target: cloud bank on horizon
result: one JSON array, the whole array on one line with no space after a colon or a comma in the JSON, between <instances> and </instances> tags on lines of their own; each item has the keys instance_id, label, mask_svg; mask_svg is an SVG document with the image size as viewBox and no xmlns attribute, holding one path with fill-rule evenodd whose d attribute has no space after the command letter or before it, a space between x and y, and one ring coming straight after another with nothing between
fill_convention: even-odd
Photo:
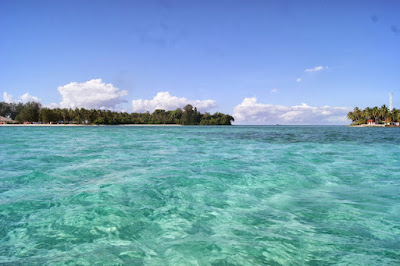
<instances>
[{"instance_id":1,"label":"cloud bank on horizon","mask_svg":"<svg viewBox=\"0 0 400 266\"><path fill-rule=\"evenodd\" d=\"M183 108L185 105L190 104L195 107L201 112L205 112L209 111L217 106L215 100L190 100L184 97L179 97L173 96L168 92L158 92L154 98L150 100L146 100L140 99L136 100L132 100L132 112L145 112L147 111L152 112L157 109L171 110L175 110L178 108Z\"/></svg>"},{"instance_id":2,"label":"cloud bank on horizon","mask_svg":"<svg viewBox=\"0 0 400 266\"><path fill-rule=\"evenodd\" d=\"M235 124L269 125L281 124L286 125L335 125L348 124L351 122L347 118L347 114L352 108L345 107L321 106L323 107L310 106L304 103L300 105L290 106L259 103L255 97L247 98L233 108L233 115L235 119ZM126 90L121 90L110 83L106 84L100 79L93 79L82 83L73 82L57 88L63 98L59 104L53 103L44 106L48 108L80 108L95 109L118 110L117 105L128 101L123 98L129 94ZM159 92L151 99L142 99L132 100L132 112L152 112L157 109L172 110L183 107L188 104L192 105L202 112L208 112L217 106L216 101L211 99L203 100L191 100L184 97L173 96L168 92ZM28 93L22 95L16 100L13 95L3 92L3 101L8 103L27 102L32 101L41 102L40 98L33 96ZM275 94L278 90L274 88L270 92Z\"/></svg>"},{"instance_id":3,"label":"cloud bank on horizon","mask_svg":"<svg viewBox=\"0 0 400 266\"><path fill-rule=\"evenodd\" d=\"M268 125L282 124L285 125L336 125L349 124L350 121L347 118L347 113L352 109L348 107L338 107L326 106L318 107L310 106L304 103L300 105L293 106L275 105L259 103L257 102L257 98L253 97L251 98L245 98L242 103L234 107L234 111L233 115L235 119L236 124Z\"/></svg>"},{"instance_id":4,"label":"cloud bank on horizon","mask_svg":"<svg viewBox=\"0 0 400 266\"><path fill-rule=\"evenodd\" d=\"M18 100L16 100L14 96L5 92L3 94L3 101L7 103L16 103L20 102L25 103L32 101L37 102L41 102L41 99L37 97L31 95L27 92L18 97Z\"/></svg>"}]
</instances>

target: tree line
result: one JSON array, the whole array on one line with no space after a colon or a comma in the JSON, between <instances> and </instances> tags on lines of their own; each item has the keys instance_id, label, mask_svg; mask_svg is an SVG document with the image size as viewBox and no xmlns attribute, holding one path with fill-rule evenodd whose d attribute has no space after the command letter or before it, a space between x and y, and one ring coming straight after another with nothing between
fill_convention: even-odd
<instances>
[{"instance_id":1,"label":"tree line","mask_svg":"<svg viewBox=\"0 0 400 266\"><path fill-rule=\"evenodd\" d=\"M29 122L54 123L75 124L96 124L107 125L130 124L171 124L194 125L230 125L234 118L230 115L217 112L213 114L206 112L201 114L196 108L189 104L182 109L178 108L173 111L166 111L162 109L157 109L152 113L147 112L143 113L138 113L116 112L108 110L89 109L81 108L70 109L64 108L63 109L57 108L53 109L42 107L40 103L35 102L21 103L10 103L0 102L0 116L8 117L20 123Z\"/></svg>"},{"instance_id":2,"label":"tree line","mask_svg":"<svg viewBox=\"0 0 400 266\"><path fill-rule=\"evenodd\" d=\"M368 120L372 119L377 124L388 122L400 122L400 109L394 109L390 110L383 104L380 108L376 106L372 108L368 107L364 109L362 109L355 107L353 111L348 113L347 117L352 120L352 124L356 125L367 124Z\"/></svg>"}]
</instances>

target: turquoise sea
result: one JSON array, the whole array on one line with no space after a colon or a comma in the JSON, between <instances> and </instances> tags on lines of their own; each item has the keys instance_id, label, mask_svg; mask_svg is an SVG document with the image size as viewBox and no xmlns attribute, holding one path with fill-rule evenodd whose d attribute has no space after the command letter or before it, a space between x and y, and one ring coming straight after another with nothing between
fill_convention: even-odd
<instances>
[{"instance_id":1,"label":"turquoise sea","mask_svg":"<svg viewBox=\"0 0 400 266\"><path fill-rule=\"evenodd\" d=\"M94 127L0 127L0 265L289 265L307 264L312 265L400 265L400 128L362 128L311 126L294 126L144 127L98 126Z\"/></svg>"}]
</instances>

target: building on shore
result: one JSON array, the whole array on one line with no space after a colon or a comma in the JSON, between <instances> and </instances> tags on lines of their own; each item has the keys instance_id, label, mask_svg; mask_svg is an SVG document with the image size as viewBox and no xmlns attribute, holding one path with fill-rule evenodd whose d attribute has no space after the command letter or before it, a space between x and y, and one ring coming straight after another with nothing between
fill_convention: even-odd
<instances>
[{"instance_id":1,"label":"building on shore","mask_svg":"<svg viewBox=\"0 0 400 266\"><path fill-rule=\"evenodd\" d=\"M10 124L15 123L15 121L9 118L8 118L1 116L0 117L0 124Z\"/></svg>"},{"instance_id":2,"label":"building on shore","mask_svg":"<svg viewBox=\"0 0 400 266\"><path fill-rule=\"evenodd\" d=\"M375 120L371 119L370 118L367 122L368 125L375 125Z\"/></svg>"}]
</instances>

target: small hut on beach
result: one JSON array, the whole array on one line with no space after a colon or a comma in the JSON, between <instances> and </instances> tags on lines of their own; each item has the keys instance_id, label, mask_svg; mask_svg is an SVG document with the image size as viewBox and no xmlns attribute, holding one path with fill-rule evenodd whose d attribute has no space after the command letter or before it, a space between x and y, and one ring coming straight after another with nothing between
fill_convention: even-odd
<instances>
[{"instance_id":1,"label":"small hut on beach","mask_svg":"<svg viewBox=\"0 0 400 266\"><path fill-rule=\"evenodd\" d=\"M15 121L9 118L8 118L1 116L0 117L0 124L6 124L15 123Z\"/></svg>"}]
</instances>

